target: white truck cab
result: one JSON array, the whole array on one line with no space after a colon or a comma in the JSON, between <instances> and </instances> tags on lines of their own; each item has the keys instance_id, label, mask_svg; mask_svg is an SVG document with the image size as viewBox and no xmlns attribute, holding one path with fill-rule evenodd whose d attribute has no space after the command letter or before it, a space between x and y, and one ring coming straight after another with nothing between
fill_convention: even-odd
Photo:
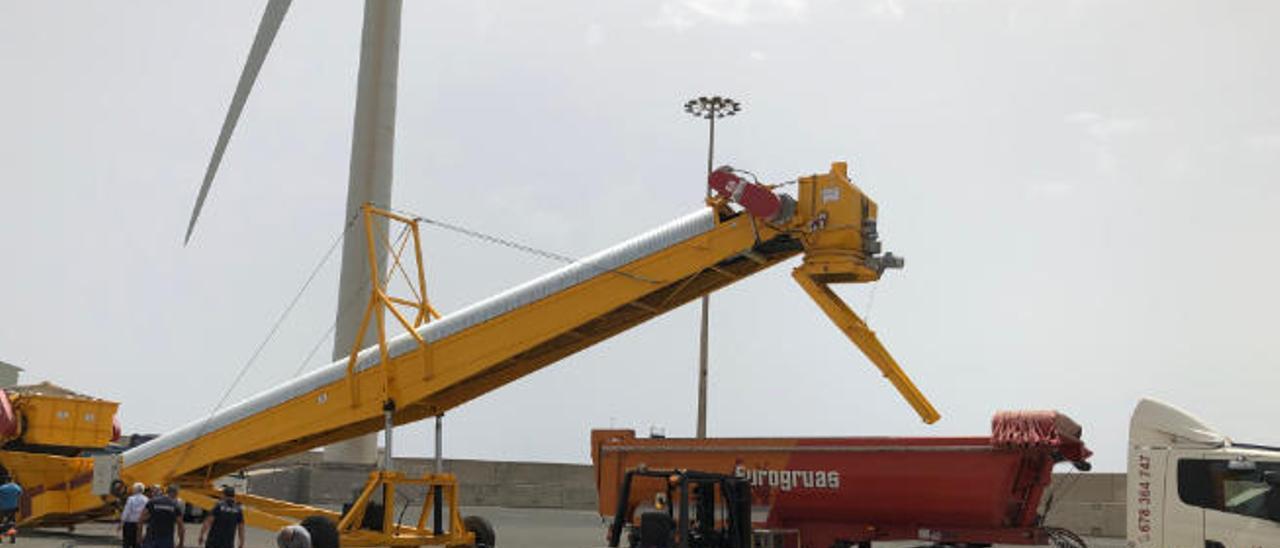
<instances>
[{"instance_id":1,"label":"white truck cab","mask_svg":"<svg viewBox=\"0 0 1280 548\"><path fill-rule=\"evenodd\" d=\"M1131 419L1127 488L1127 536L1129 548L1280 548L1280 448L1234 442L1185 411L1154 399L1143 399L1137 406Z\"/></svg>"}]
</instances>

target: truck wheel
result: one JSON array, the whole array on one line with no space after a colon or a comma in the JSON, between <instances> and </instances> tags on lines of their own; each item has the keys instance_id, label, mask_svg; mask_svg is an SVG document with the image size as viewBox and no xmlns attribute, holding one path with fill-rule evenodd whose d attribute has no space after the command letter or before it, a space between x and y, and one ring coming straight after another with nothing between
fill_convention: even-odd
<instances>
[{"instance_id":1,"label":"truck wheel","mask_svg":"<svg viewBox=\"0 0 1280 548\"><path fill-rule=\"evenodd\" d=\"M299 523L310 535L312 548L339 548L339 544L340 536L336 524L331 520L323 516L315 515L304 519Z\"/></svg>"},{"instance_id":2,"label":"truck wheel","mask_svg":"<svg viewBox=\"0 0 1280 548\"><path fill-rule=\"evenodd\" d=\"M1046 529L1051 545L1055 548L1088 548L1086 543L1079 535L1067 529L1063 528L1052 527Z\"/></svg>"},{"instance_id":3,"label":"truck wheel","mask_svg":"<svg viewBox=\"0 0 1280 548\"><path fill-rule=\"evenodd\" d=\"M468 516L463 519L463 523L466 530L474 534L475 538L474 548L494 548L496 545L496 536L493 528L490 522L485 518L478 516Z\"/></svg>"}]
</instances>

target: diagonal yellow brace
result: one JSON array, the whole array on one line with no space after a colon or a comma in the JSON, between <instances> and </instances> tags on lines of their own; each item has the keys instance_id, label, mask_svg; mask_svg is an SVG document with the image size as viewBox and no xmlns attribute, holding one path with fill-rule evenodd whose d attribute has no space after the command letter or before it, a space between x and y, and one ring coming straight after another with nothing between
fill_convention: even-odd
<instances>
[{"instance_id":1,"label":"diagonal yellow brace","mask_svg":"<svg viewBox=\"0 0 1280 548\"><path fill-rule=\"evenodd\" d=\"M792 276L836 325L880 370L889 380L926 423L931 424L940 419L940 414L919 390L879 341L874 332L853 311L845 302L824 283L817 281L801 268L793 270Z\"/></svg>"},{"instance_id":2,"label":"diagonal yellow brace","mask_svg":"<svg viewBox=\"0 0 1280 548\"><path fill-rule=\"evenodd\" d=\"M274 513L262 510L250 505L245 505L244 510L245 525L270 531L276 531L285 526L295 524L296 520L283 516L278 512ZM210 489L195 489L185 488L179 490L179 496L189 503L208 511L218 502L220 494Z\"/></svg>"}]
</instances>

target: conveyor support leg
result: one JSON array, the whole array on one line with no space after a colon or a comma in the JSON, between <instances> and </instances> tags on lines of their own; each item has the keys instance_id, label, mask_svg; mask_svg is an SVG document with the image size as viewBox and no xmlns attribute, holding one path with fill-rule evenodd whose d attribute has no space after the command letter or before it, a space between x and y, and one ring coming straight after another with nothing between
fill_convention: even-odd
<instances>
[{"instance_id":1,"label":"conveyor support leg","mask_svg":"<svg viewBox=\"0 0 1280 548\"><path fill-rule=\"evenodd\" d=\"M919 390L879 341L875 334L857 314L835 293L824 283L817 281L801 267L793 270L793 277L843 333L849 338L895 387L925 422L931 424L940 419L939 413Z\"/></svg>"}]
</instances>

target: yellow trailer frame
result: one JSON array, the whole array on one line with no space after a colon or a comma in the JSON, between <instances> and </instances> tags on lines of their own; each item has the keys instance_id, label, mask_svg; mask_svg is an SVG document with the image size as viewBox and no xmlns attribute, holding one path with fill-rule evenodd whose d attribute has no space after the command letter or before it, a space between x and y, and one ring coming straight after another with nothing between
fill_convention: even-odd
<instances>
[{"instance_id":1,"label":"yellow trailer frame","mask_svg":"<svg viewBox=\"0 0 1280 548\"><path fill-rule=\"evenodd\" d=\"M474 535L466 530L458 509L458 484L453 474L430 474L417 478L411 478L395 471L375 470L351 507L345 514L330 510L251 495L237 495L237 500L244 506L246 525L268 530L276 530L313 516L322 516L336 524L343 546L362 547L385 546L421 546L428 545L467 546L474 543ZM398 524L394 513L396 490L399 485L416 485L425 487L426 496L414 526ZM221 495L216 489L207 486L180 489L179 496L189 503L208 510L218 501ZM434 491L442 490L444 503L449 509L447 525L442 526L438 534L428 523L428 517L433 511ZM383 530L374 530L360 528L374 498L381 498Z\"/></svg>"}]
</instances>

